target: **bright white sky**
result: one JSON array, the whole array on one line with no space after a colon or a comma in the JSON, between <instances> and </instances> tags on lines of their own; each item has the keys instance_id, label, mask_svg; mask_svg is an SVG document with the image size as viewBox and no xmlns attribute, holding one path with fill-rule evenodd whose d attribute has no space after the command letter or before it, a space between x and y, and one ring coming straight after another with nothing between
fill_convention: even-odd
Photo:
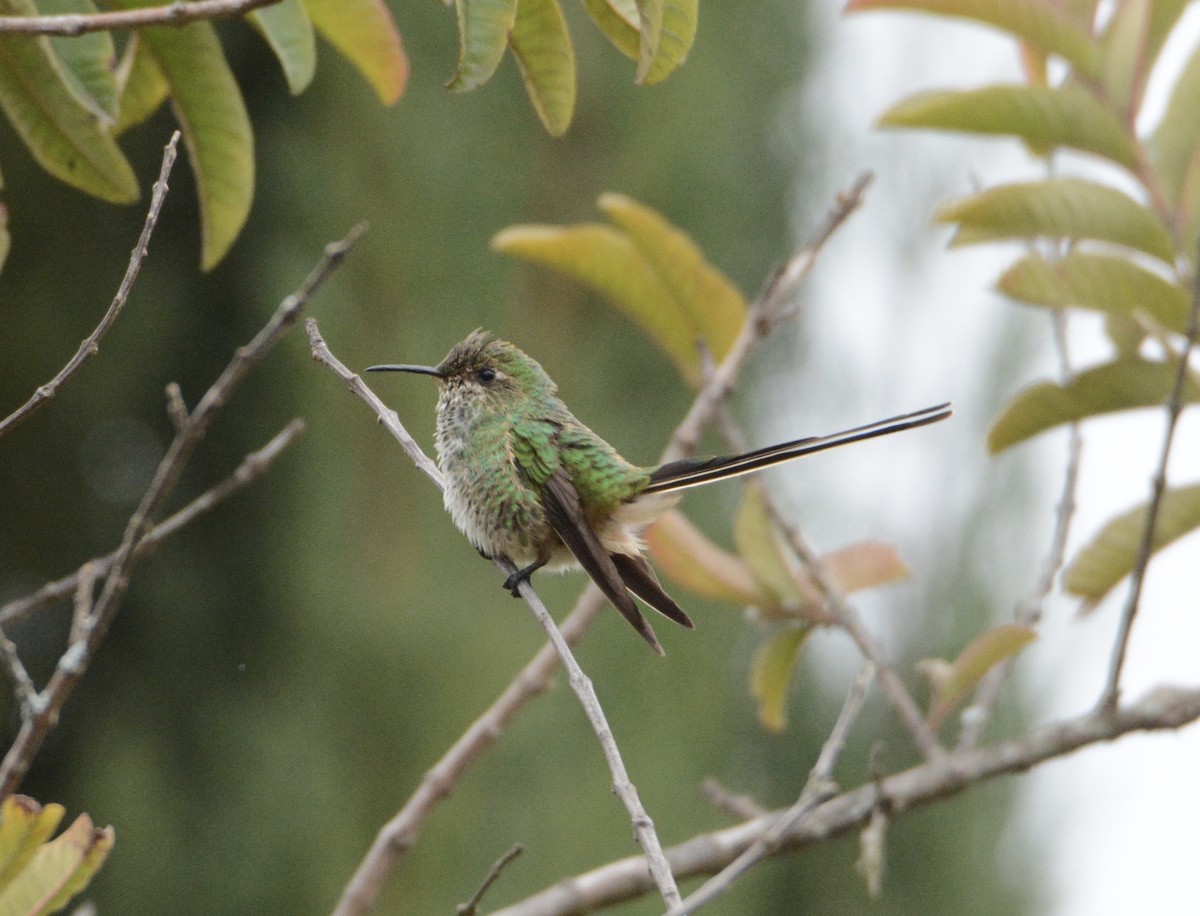
<instances>
[{"instance_id":1,"label":"bright white sky","mask_svg":"<svg viewBox=\"0 0 1200 916\"><path fill-rule=\"evenodd\" d=\"M1000 487L1015 467L1033 458L1041 472L1042 507L1026 531L1013 531L1011 517L998 519L992 537L997 614L1007 614L1033 585L1060 486L1064 436L1048 434L1017 457L988 458L981 438L995 406L984 401L977 362L1007 328L1023 328L1019 340L1047 340L1028 377L1006 381L1007 393L1053 372L1045 319L988 291L1017 251L1010 247L946 250L947 231L930 223L935 204L1003 180L1039 178L1039 167L1012 142L873 130L872 122L890 104L918 89L974 86L1018 78L1012 43L984 28L912 14L836 15L837 3L815 13L819 72L800 102L807 112L823 111L836 140L836 150L804 148L788 131L797 100L782 103L780 143L808 184L823 195L798 204L797 225L805 235L832 196L864 168L877 173L868 204L824 256L810 301L804 350L815 363L813 388L789 397L806 430L816 433L953 398L956 420L919 434L924 448L838 450L836 475L814 458L796 485L819 488L823 472L842 483L851 462L858 493L832 492L829 519L813 520L826 547L865 535L861 519L873 516L903 542L902 519L932 515L934 526L953 525L971 508L972 491ZM1023 797L1017 828L1001 840L996 867L1005 868L1003 848L1036 844L1048 862L1053 894L1046 912L1060 916L1200 913L1200 882L1195 877L1200 827L1200 727L1177 734L1137 735L1084 751L1019 778ZM1124 584L1093 616L1079 620L1075 603L1060 596L1051 602L1041 638L1021 659L1018 685L1044 722L1087 711L1099 695L1125 590ZM1199 678L1200 606L1194 585L1200 536L1176 544L1152 564L1126 670L1127 698L1163 682L1194 686ZM1164 425L1161 413L1141 412L1087 424L1080 501L1069 555L1107 519L1145 500ZM1186 413L1175 451L1173 482L1191 482L1200 477L1200 423ZM1071 353L1077 366L1107 355L1096 323L1074 322ZM763 442L794 434L798 420L768 402L759 423ZM1200 8L1192 7L1184 40L1167 48L1176 69L1200 36ZM891 506L894 518L877 519L881 505ZM896 460L919 462L895 470ZM920 576L920 559L907 553ZM895 493L898 478L910 491Z\"/></svg>"}]
</instances>

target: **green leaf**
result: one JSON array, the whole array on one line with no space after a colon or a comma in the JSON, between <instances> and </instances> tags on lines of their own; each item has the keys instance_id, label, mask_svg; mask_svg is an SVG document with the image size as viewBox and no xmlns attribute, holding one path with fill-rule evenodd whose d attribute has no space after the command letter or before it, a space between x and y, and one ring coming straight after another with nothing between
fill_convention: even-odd
<instances>
[{"instance_id":1,"label":"green leaf","mask_svg":"<svg viewBox=\"0 0 1200 916\"><path fill-rule=\"evenodd\" d=\"M850 0L846 7L847 13L874 10L909 10L967 19L995 27L1047 53L1061 57L1070 63L1083 75L1093 77L1098 75L1100 68L1100 47L1088 33L1052 4L1039 0Z\"/></svg>"},{"instance_id":2,"label":"green leaf","mask_svg":"<svg viewBox=\"0 0 1200 916\"><path fill-rule=\"evenodd\" d=\"M642 66L642 59L639 54L639 68L637 82L642 85L654 85L664 80L679 66L684 62L693 44L698 25L698 0L666 0L661 5L661 21L658 26L658 36L656 46L648 64Z\"/></svg>"},{"instance_id":3,"label":"green leaf","mask_svg":"<svg viewBox=\"0 0 1200 916\"><path fill-rule=\"evenodd\" d=\"M403 95L408 79L409 65L396 24L384 0L301 0L312 24L327 41L358 70L372 87L383 104L392 106Z\"/></svg>"},{"instance_id":4,"label":"green leaf","mask_svg":"<svg viewBox=\"0 0 1200 916\"><path fill-rule=\"evenodd\" d=\"M1151 70L1168 35L1186 7L1188 0L1123 0L1114 9L1101 41L1103 63L1100 72L1107 96L1119 111L1126 113L1129 123L1135 120Z\"/></svg>"},{"instance_id":5,"label":"green leaf","mask_svg":"<svg viewBox=\"0 0 1200 916\"><path fill-rule=\"evenodd\" d=\"M143 122L153 115L166 100L170 91L166 79L136 32L128 40L117 74L117 81L120 91L119 112L120 116L115 131L119 134Z\"/></svg>"},{"instance_id":6,"label":"green leaf","mask_svg":"<svg viewBox=\"0 0 1200 916\"><path fill-rule=\"evenodd\" d=\"M282 0L277 4L253 11L249 15L248 19L264 38L280 63L291 94L298 95L309 85L315 72L316 62L315 37L312 23L299 0Z\"/></svg>"},{"instance_id":7,"label":"green leaf","mask_svg":"<svg viewBox=\"0 0 1200 916\"><path fill-rule=\"evenodd\" d=\"M658 52L658 47L662 32L664 0L636 0L639 22L639 50L637 75L636 79L640 83L650 71Z\"/></svg>"},{"instance_id":8,"label":"green leaf","mask_svg":"<svg viewBox=\"0 0 1200 916\"><path fill-rule=\"evenodd\" d=\"M814 627L801 625L789 627L765 639L757 649L751 668L751 691L759 705L758 712L760 720L764 727L775 732L782 732L786 726L786 705L789 687L805 641Z\"/></svg>"},{"instance_id":9,"label":"green leaf","mask_svg":"<svg viewBox=\"0 0 1200 916\"><path fill-rule=\"evenodd\" d=\"M1119 118L1084 89L1072 84L1059 88L1028 86L993 86L971 91L933 91L912 96L890 109L880 120L880 126L956 130L970 133L1009 135L1022 139L1035 153L1044 155L1059 147L1068 147L1096 154L1132 170L1137 169L1137 156L1134 141Z\"/></svg>"},{"instance_id":10,"label":"green leaf","mask_svg":"<svg viewBox=\"0 0 1200 916\"><path fill-rule=\"evenodd\" d=\"M520 0L514 24L509 39L531 101L546 130L553 136L560 136L567 130L572 118L576 94L575 59L570 37L558 0Z\"/></svg>"},{"instance_id":11,"label":"green leaf","mask_svg":"<svg viewBox=\"0 0 1200 916\"><path fill-rule=\"evenodd\" d=\"M116 56L111 34L104 31L86 33L73 37L50 37L50 45L63 64L68 86L79 102L107 125L111 126L117 119L117 90L113 74ZM37 5L39 12L45 15L94 14L98 11L92 0L42 0Z\"/></svg>"},{"instance_id":12,"label":"green leaf","mask_svg":"<svg viewBox=\"0 0 1200 916\"><path fill-rule=\"evenodd\" d=\"M460 40L460 50L458 68L446 87L454 92L465 92L476 88L491 78L499 64L507 47L510 33L514 27L518 8L518 0L455 0Z\"/></svg>"},{"instance_id":13,"label":"green leaf","mask_svg":"<svg viewBox=\"0 0 1200 916\"><path fill-rule=\"evenodd\" d=\"M936 217L939 221L958 224L952 245L975 244L1004 239L1032 239L1043 237L1105 241L1142 251L1171 264L1175 258L1171 235L1150 210L1119 191L1105 185L1074 178L1061 178L1038 182L1003 185L940 207Z\"/></svg>"},{"instance_id":14,"label":"green leaf","mask_svg":"<svg viewBox=\"0 0 1200 916\"><path fill-rule=\"evenodd\" d=\"M584 5L592 20L619 51L636 61L639 56L640 35L638 27L640 21L634 0L583 0Z\"/></svg>"},{"instance_id":15,"label":"green leaf","mask_svg":"<svg viewBox=\"0 0 1200 916\"><path fill-rule=\"evenodd\" d=\"M66 183L102 199L118 203L129 203L138 199L139 189L132 169L109 132L99 124L94 113L81 105L66 82L65 69L51 49L49 41L44 37L0 36L0 107L36 161L48 172ZM37 15L31 0L0 0L0 13L16 15Z\"/></svg>"},{"instance_id":16,"label":"green leaf","mask_svg":"<svg viewBox=\"0 0 1200 916\"><path fill-rule=\"evenodd\" d=\"M1056 426L1116 411L1162 405L1166 400L1174 383L1178 367L1173 363L1125 359L1108 363L1083 371L1065 384L1047 382L1039 383L1019 393L1003 410L988 434L988 449L995 453ZM1189 380L1184 389L1185 403L1200 401L1200 386Z\"/></svg>"},{"instance_id":17,"label":"green leaf","mask_svg":"<svg viewBox=\"0 0 1200 916\"><path fill-rule=\"evenodd\" d=\"M643 537L658 566L676 583L695 594L740 605L769 606L773 599L760 589L750 568L744 560L718 547L677 510L668 510L643 533Z\"/></svg>"},{"instance_id":18,"label":"green leaf","mask_svg":"<svg viewBox=\"0 0 1200 916\"><path fill-rule=\"evenodd\" d=\"M51 836L63 817L64 809L61 805L53 804L43 806L33 799L22 795L12 795L5 799L0 809L0 889L5 889L24 868L36 853L38 848Z\"/></svg>"},{"instance_id":19,"label":"green leaf","mask_svg":"<svg viewBox=\"0 0 1200 916\"><path fill-rule=\"evenodd\" d=\"M783 544L767 509L761 484L751 480L744 488L743 497L735 519L733 536L737 551L750 567L760 588L774 597L773 604L797 607L807 602L796 580L796 564Z\"/></svg>"},{"instance_id":20,"label":"green leaf","mask_svg":"<svg viewBox=\"0 0 1200 916\"><path fill-rule=\"evenodd\" d=\"M254 180L253 138L250 122L239 90L223 54L214 29L208 22L197 22L180 28L160 27L142 29L138 35L165 78L171 93L172 108L179 122L196 181L200 207L202 245L201 264L204 271L213 268L224 256L246 222L253 196ZM140 0L109 0L116 6L127 9L146 5Z\"/></svg>"},{"instance_id":21,"label":"green leaf","mask_svg":"<svg viewBox=\"0 0 1200 916\"><path fill-rule=\"evenodd\" d=\"M1073 251L1059 260L1049 261L1039 255L1028 255L1020 259L1000 277L997 286L1006 295L1034 305L1055 308L1079 307L1130 318L1138 310L1144 311L1164 328L1180 333L1186 329L1190 296L1181 287L1125 258Z\"/></svg>"},{"instance_id":22,"label":"green leaf","mask_svg":"<svg viewBox=\"0 0 1200 916\"><path fill-rule=\"evenodd\" d=\"M1144 504L1110 521L1092 541L1080 550L1063 573L1063 585L1067 592L1086 598L1093 605L1100 602L1122 579L1133 571L1146 527L1149 504ZM1200 527L1200 484L1164 490L1159 507L1151 549L1154 553Z\"/></svg>"},{"instance_id":23,"label":"green leaf","mask_svg":"<svg viewBox=\"0 0 1200 916\"><path fill-rule=\"evenodd\" d=\"M936 731L944 719L968 694L995 665L1017 654L1036 637L1036 631L1030 627L1016 624L1000 625L982 633L968 644L951 665L939 660L921 665L933 683L933 694L927 719L930 728Z\"/></svg>"},{"instance_id":24,"label":"green leaf","mask_svg":"<svg viewBox=\"0 0 1200 916\"><path fill-rule=\"evenodd\" d=\"M1188 230L1185 240L1189 243L1195 232L1196 223L1200 218L1200 119L1195 115L1200 109L1200 47L1196 47L1171 91L1164 114L1148 142L1150 157L1168 203L1175 210L1177 222Z\"/></svg>"},{"instance_id":25,"label":"green leaf","mask_svg":"<svg viewBox=\"0 0 1200 916\"><path fill-rule=\"evenodd\" d=\"M624 195L605 193L600 196L598 204L601 210L628 235L670 291L676 305L689 318L693 353L696 341L703 341L717 363L724 358L742 328L747 308L744 297L728 278L708 262L695 242L685 233L673 226L656 211Z\"/></svg>"}]
</instances>

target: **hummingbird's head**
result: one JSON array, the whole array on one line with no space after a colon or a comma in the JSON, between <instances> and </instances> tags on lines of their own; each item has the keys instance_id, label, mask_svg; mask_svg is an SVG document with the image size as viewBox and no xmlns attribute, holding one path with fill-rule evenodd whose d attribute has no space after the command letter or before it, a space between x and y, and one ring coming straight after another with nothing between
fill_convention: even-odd
<instances>
[{"instance_id":1,"label":"hummingbird's head","mask_svg":"<svg viewBox=\"0 0 1200 916\"><path fill-rule=\"evenodd\" d=\"M370 366L367 371L401 371L434 376L441 389L440 405L471 405L473 413L480 410L491 411L509 409L531 399L554 396L556 386L537 361L509 342L493 338L488 332L478 329L454 346L438 366L396 365Z\"/></svg>"}]
</instances>

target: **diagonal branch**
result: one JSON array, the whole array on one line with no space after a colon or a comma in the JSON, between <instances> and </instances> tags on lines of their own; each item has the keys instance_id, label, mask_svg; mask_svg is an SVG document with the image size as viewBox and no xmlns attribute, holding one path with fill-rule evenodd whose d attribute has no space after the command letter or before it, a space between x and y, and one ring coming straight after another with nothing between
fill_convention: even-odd
<instances>
[{"instance_id":1,"label":"diagonal branch","mask_svg":"<svg viewBox=\"0 0 1200 916\"><path fill-rule=\"evenodd\" d=\"M342 261L365 227L359 224L343 241L327 245L321 260L298 290L284 299L270 319L249 344L238 349L228 365L180 427L140 503L127 524L124 537L115 554L104 585L74 639L63 654L41 695L36 714L24 717L17 735L0 765L0 799L10 796L20 783L73 690L80 681L116 615L138 555L156 517L181 476L186 463L233 392L289 328L331 271Z\"/></svg>"},{"instance_id":2,"label":"diagonal branch","mask_svg":"<svg viewBox=\"0 0 1200 916\"><path fill-rule=\"evenodd\" d=\"M148 254L149 241L157 222L168 188L167 181L175 162L180 132L175 130L164 150L159 176L153 186L151 200L142 231L132 251L127 269L110 306L93 332L82 341L73 357L51 381L38 388L26 403L0 422L0 437L28 418L53 397L61 386L71 378L85 362L98 352L99 343L115 322L123 309L143 262Z\"/></svg>"},{"instance_id":3,"label":"diagonal branch","mask_svg":"<svg viewBox=\"0 0 1200 916\"><path fill-rule=\"evenodd\" d=\"M1100 709L1033 730L1022 737L985 748L962 748L878 781L865 784L822 803L797 822L780 841L776 854L799 850L865 827L883 796L893 818L1001 776L1015 774L1089 746L1117 739L1131 732L1177 730L1200 719L1200 688L1159 687L1130 705L1112 712ZM492 916L579 916L638 898L653 890L637 858L625 858L565 880L515 904L493 912ZM712 874L725 867L769 831L782 812L773 812L741 824L692 838L665 851L678 879Z\"/></svg>"},{"instance_id":4,"label":"diagonal branch","mask_svg":"<svg viewBox=\"0 0 1200 916\"><path fill-rule=\"evenodd\" d=\"M195 0L188 2L175 1L167 4L120 11L34 16L0 16L0 34L48 35L74 37L85 33L115 29L127 29L151 26L183 26L196 21L235 18L255 9L281 2L281 0Z\"/></svg>"}]
</instances>

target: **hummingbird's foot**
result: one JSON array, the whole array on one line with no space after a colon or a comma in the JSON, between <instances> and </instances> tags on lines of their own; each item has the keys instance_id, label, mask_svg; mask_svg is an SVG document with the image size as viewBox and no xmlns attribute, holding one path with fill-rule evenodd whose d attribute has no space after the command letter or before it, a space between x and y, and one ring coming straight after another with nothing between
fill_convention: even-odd
<instances>
[{"instance_id":1,"label":"hummingbird's foot","mask_svg":"<svg viewBox=\"0 0 1200 916\"><path fill-rule=\"evenodd\" d=\"M524 582L529 582L533 573L546 564L547 560L538 560L509 575L504 581L503 586L514 598L520 597L519 590L519 586Z\"/></svg>"}]
</instances>

